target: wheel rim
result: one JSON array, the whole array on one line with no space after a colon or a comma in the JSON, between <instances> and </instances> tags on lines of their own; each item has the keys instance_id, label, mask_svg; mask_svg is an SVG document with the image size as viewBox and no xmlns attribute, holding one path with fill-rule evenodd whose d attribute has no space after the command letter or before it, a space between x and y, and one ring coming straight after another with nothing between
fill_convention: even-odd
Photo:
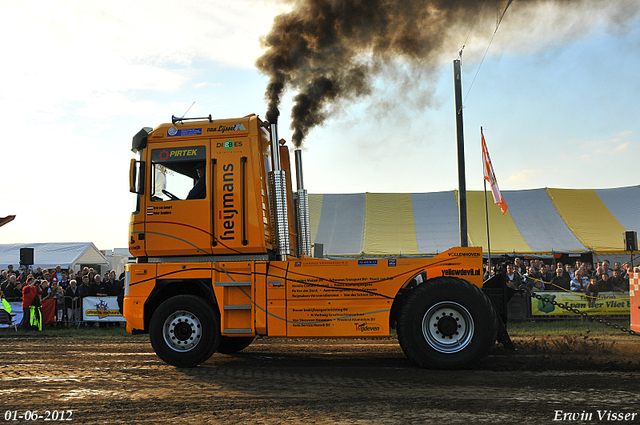
<instances>
[{"instance_id":1,"label":"wheel rim","mask_svg":"<svg viewBox=\"0 0 640 425\"><path fill-rule=\"evenodd\" d=\"M472 317L468 310L460 304L453 302L441 302L432 306L425 314L422 321L422 329L424 337L428 344L434 349L442 353L455 353L460 351L470 344L474 333L474 322Z\"/></svg>"},{"instance_id":2,"label":"wheel rim","mask_svg":"<svg viewBox=\"0 0 640 425\"><path fill-rule=\"evenodd\" d=\"M173 313L165 320L163 328L163 336L166 343L173 350L179 352L186 352L191 350L197 346L201 339L202 335L202 325L198 317L187 311L181 310Z\"/></svg>"}]
</instances>

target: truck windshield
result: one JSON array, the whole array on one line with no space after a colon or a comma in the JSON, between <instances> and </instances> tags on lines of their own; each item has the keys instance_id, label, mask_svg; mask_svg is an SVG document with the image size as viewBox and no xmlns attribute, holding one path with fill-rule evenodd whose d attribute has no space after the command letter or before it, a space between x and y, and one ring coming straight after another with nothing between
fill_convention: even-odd
<instances>
[{"instance_id":1,"label":"truck windshield","mask_svg":"<svg viewBox=\"0 0 640 425\"><path fill-rule=\"evenodd\" d=\"M206 197L204 176L206 175L206 147L190 147L177 149L158 149L152 151L151 190L151 200L156 202L163 201L170 201L190 199L201 199Z\"/></svg>"}]
</instances>

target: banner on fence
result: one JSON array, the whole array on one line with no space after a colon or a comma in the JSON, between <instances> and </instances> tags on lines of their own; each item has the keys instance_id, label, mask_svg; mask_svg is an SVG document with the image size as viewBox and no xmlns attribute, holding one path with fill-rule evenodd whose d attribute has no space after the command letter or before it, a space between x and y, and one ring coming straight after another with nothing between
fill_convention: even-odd
<instances>
[{"instance_id":1,"label":"banner on fence","mask_svg":"<svg viewBox=\"0 0 640 425\"><path fill-rule=\"evenodd\" d=\"M599 293L597 298L591 299L580 293L570 292L557 292L538 292L539 295L551 301L553 300L558 303L562 303L569 307L575 308L590 315L629 315L630 311L630 298L628 292L605 292ZM574 315L574 313L563 309L548 302L532 298L531 301L531 307L532 315L537 316L568 315Z\"/></svg>"},{"instance_id":2,"label":"banner on fence","mask_svg":"<svg viewBox=\"0 0 640 425\"><path fill-rule=\"evenodd\" d=\"M631 273L630 276L630 292L629 292L631 300L630 327L633 331L640 332L640 273Z\"/></svg>"},{"instance_id":3,"label":"banner on fence","mask_svg":"<svg viewBox=\"0 0 640 425\"><path fill-rule=\"evenodd\" d=\"M14 323L18 324L19 325L22 320L23 315L22 308L22 303L20 302L9 302L9 303L11 307L11 313L14 317L13 319ZM10 326L7 324L0 324L0 328L6 328Z\"/></svg>"},{"instance_id":4,"label":"banner on fence","mask_svg":"<svg viewBox=\"0 0 640 425\"><path fill-rule=\"evenodd\" d=\"M120 312L116 296L100 297L91 296L83 298L83 320L86 321L109 322L125 322L125 320Z\"/></svg>"}]
</instances>

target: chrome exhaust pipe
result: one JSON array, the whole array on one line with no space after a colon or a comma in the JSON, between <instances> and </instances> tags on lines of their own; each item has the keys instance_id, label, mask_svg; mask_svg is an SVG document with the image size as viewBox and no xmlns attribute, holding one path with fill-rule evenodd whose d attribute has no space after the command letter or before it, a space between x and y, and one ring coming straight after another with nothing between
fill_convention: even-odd
<instances>
[{"instance_id":1,"label":"chrome exhaust pipe","mask_svg":"<svg viewBox=\"0 0 640 425\"><path fill-rule=\"evenodd\" d=\"M294 150L295 156L296 181L297 185L297 221L298 227L297 231L298 235L298 242L299 258L303 255L307 256L311 256L311 248L309 216L309 211L308 196L307 192L304 188L303 178L301 150L299 149Z\"/></svg>"},{"instance_id":2,"label":"chrome exhaust pipe","mask_svg":"<svg viewBox=\"0 0 640 425\"><path fill-rule=\"evenodd\" d=\"M289 228L286 189L286 176L280 165L279 142L278 136L277 123L270 123L271 135L271 145L273 166L273 170L270 176L271 205L272 215L274 220L275 230L274 234L276 249L279 259L284 261L290 253Z\"/></svg>"}]
</instances>

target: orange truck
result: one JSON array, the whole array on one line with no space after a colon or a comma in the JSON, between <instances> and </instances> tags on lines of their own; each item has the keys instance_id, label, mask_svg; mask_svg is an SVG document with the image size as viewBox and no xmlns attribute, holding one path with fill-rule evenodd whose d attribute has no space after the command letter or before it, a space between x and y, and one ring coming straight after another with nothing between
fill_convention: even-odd
<instances>
[{"instance_id":1,"label":"orange truck","mask_svg":"<svg viewBox=\"0 0 640 425\"><path fill-rule=\"evenodd\" d=\"M394 328L405 355L422 368L461 368L484 356L500 337L508 339L498 307L504 303L498 288L492 296L483 290L482 248L456 247L430 258L379 258L334 260L312 257L309 227L308 198L303 185L300 151L295 151L297 192L293 192L289 148L277 137L277 125L266 123L253 114L241 118L214 120L210 118L171 118L173 122L142 130L133 137L132 150L138 156L130 161L130 189L135 195L135 211L131 214L129 251L137 261L126 266L124 309L128 332L148 332L153 349L162 360L177 367L191 367L203 363L215 353L235 353L247 347L256 336L308 338L343 338L388 337Z\"/></svg>"}]
</instances>

